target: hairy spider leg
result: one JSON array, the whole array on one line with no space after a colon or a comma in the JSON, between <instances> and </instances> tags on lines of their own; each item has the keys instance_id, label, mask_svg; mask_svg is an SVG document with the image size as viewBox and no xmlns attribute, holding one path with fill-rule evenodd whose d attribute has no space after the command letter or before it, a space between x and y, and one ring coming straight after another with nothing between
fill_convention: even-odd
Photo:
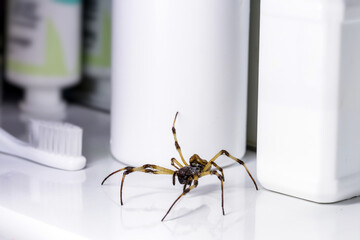
<instances>
[{"instance_id":1,"label":"hairy spider leg","mask_svg":"<svg viewBox=\"0 0 360 240\"><path fill-rule=\"evenodd\" d=\"M222 211L223 215L225 215L224 206L224 199L223 184L224 180L223 176L220 175L217 171L213 170L209 171L203 172L200 174L200 178L201 177L211 174L209 175L216 175L221 182L221 200L222 202L221 201Z\"/></svg>"},{"instance_id":2,"label":"hairy spider leg","mask_svg":"<svg viewBox=\"0 0 360 240\"><path fill-rule=\"evenodd\" d=\"M184 190L182 194L175 200L165 215L162 219L161 221L165 221L164 220L171 210L176 203L181 197L185 195L190 191L198 186L198 178L200 178L196 175L195 174L193 181L194 179L194 185L192 185Z\"/></svg>"},{"instance_id":3,"label":"hairy spider leg","mask_svg":"<svg viewBox=\"0 0 360 240\"><path fill-rule=\"evenodd\" d=\"M174 178L174 174L177 173L172 170L155 165L150 164L146 164L141 167L126 167L118 170L108 175L103 181L101 185L111 176L114 174L122 171L125 170L122 177L120 189L120 199L121 205L123 205L122 196L122 191L125 178L125 176L133 172L140 172L156 174L160 174L173 175L173 179Z\"/></svg>"},{"instance_id":4,"label":"hairy spider leg","mask_svg":"<svg viewBox=\"0 0 360 240\"><path fill-rule=\"evenodd\" d=\"M172 132L174 137L175 142L175 146L181 158L181 159L185 166L189 165L188 164L185 160L182 153L180 146L178 142L176 134L175 123L177 118L178 112L177 112L175 116L172 128Z\"/></svg>"},{"instance_id":5,"label":"hairy spider leg","mask_svg":"<svg viewBox=\"0 0 360 240\"><path fill-rule=\"evenodd\" d=\"M183 165L182 165L174 158L172 158L171 161L171 165L175 167L175 168L179 170L179 169L183 167ZM178 166L175 165L176 163L177 165Z\"/></svg>"},{"instance_id":6,"label":"hairy spider leg","mask_svg":"<svg viewBox=\"0 0 360 240\"><path fill-rule=\"evenodd\" d=\"M256 190L258 190L258 187L254 179L250 173L248 169L243 161L234 157L235 156L230 155L228 151L224 150L222 150L212 158L207 164L204 168L203 171L204 172L210 169L211 166L216 159L222 155L225 155L230 158L234 160L243 166L252 180L255 186Z\"/></svg>"}]
</instances>

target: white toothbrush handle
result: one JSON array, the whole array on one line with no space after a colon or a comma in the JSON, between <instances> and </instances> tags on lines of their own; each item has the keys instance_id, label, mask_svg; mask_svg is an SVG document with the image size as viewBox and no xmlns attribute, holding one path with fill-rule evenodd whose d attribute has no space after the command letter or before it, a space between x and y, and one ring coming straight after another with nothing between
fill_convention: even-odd
<instances>
[{"instance_id":1,"label":"white toothbrush handle","mask_svg":"<svg viewBox=\"0 0 360 240\"><path fill-rule=\"evenodd\" d=\"M85 167L86 160L83 156L77 157L71 157L63 155L56 154L44 151L34 148L28 144L16 138L1 128L0 129L0 152L19 157L35 162L52 167L67 170L79 170Z\"/></svg>"},{"instance_id":2,"label":"white toothbrush handle","mask_svg":"<svg viewBox=\"0 0 360 240\"><path fill-rule=\"evenodd\" d=\"M0 152L5 153L12 155L21 156L17 153L19 153L23 152L23 149L29 146L28 144L16 138L4 130L5 129L0 128Z\"/></svg>"}]
</instances>

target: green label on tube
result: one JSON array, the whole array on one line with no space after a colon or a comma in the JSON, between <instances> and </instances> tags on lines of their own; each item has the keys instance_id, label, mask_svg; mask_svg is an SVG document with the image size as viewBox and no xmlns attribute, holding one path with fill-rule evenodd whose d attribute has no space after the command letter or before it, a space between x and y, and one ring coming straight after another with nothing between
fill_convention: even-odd
<instances>
[{"instance_id":1,"label":"green label on tube","mask_svg":"<svg viewBox=\"0 0 360 240\"><path fill-rule=\"evenodd\" d=\"M66 4L79 4L80 2L80 0L54 0L54 2L56 2Z\"/></svg>"},{"instance_id":2,"label":"green label on tube","mask_svg":"<svg viewBox=\"0 0 360 240\"><path fill-rule=\"evenodd\" d=\"M63 50L60 39L60 37L54 26L54 25L51 21L47 21L46 36L45 56L45 60L43 65L35 65L27 63L20 62L15 60L10 60L8 63L8 67L13 71L19 73L34 75L43 76L65 76L68 74L67 72Z\"/></svg>"}]
</instances>

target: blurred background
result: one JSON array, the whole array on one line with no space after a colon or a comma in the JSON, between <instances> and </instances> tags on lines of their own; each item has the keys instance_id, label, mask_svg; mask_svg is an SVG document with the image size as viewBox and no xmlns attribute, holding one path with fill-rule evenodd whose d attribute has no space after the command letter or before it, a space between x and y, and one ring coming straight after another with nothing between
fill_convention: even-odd
<instances>
[{"instance_id":1,"label":"blurred background","mask_svg":"<svg viewBox=\"0 0 360 240\"><path fill-rule=\"evenodd\" d=\"M106 111L110 110L111 33L111 0L54 1L1 0L1 56L3 65L2 72L4 100L19 101L25 97L24 86L29 84L46 86L52 83L65 90L62 94L67 101L79 103ZM79 68L74 71L76 73L63 76L55 70L38 69L38 72L32 71L26 71L24 65L36 60L36 56L49 54L42 51L56 52L58 47L62 47L64 58L68 61L79 61ZM60 39L60 44L56 45L56 39L46 43L44 41L50 41L45 24L52 21ZM25 84L18 78L26 78L22 75L46 77L47 83L41 82L31 79L34 83ZM23 67L13 67L15 61ZM78 53L67 53L67 48ZM65 21L64 28L59 24ZM71 22L66 22L67 18L71 18ZM45 46L47 43L51 47ZM51 79L64 77L61 79ZM71 80L67 79L70 75Z\"/></svg>"},{"instance_id":2,"label":"blurred background","mask_svg":"<svg viewBox=\"0 0 360 240\"><path fill-rule=\"evenodd\" d=\"M58 0L54 1L36 0L0 0L1 29L0 50L2 100L8 102L19 103L18 106L25 112L42 118L50 112L45 118L52 118L59 119L64 118L65 103L70 102L110 113L111 85L111 33L112 17L111 10L112 0ZM247 137L248 147L255 149L256 145L258 61L259 22L260 0L251 0L249 52L248 113ZM48 62L48 66L42 66L43 61ZM50 101L41 100L46 96Z\"/></svg>"}]
</instances>

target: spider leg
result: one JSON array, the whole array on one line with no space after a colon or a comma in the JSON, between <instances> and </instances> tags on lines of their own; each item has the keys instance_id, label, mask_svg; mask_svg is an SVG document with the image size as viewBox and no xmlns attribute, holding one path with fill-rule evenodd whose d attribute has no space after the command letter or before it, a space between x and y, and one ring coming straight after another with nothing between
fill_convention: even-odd
<instances>
[{"instance_id":1,"label":"spider leg","mask_svg":"<svg viewBox=\"0 0 360 240\"><path fill-rule=\"evenodd\" d=\"M218 169L221 173L223 181L225 181L224 172L223 174L223 169L216 164L215 162L211 162L212 165Z\"/></svg>"},{"instance_id":2,"label":"spider leg","mask_svg":"<svg viewBox=\"0 0 360 240\"><path fill-rule=\"evenodd\" d=\"M231 155L226 150L222 150L212 158L206 165L203 170L203 172L204 172L210 169L211 166L216 159L222 155L225 155L230 158L234 160L243 166L247 172L249 176L252 180L255 186L256 190L258 190L258 187L255 181L245 164L242 160L238 159Z\"/></svg>"},{"instance_id":3,"label":"spider leg","mask_svg":"<svg viewBox=\"0 0 360 240\"><path fill-rule=\"evenodd\" d=\"M169 169L154 165L148 164L146 164L139 168L145 168L154 167L154 169L159 170L165 172L168 172L168 174L173 174L174 172L174 171ZM111 173L106 177L104 179L101 184L102 186L108 178L113 175L117 173L125 170L128 171L136 171L133 169L137 169L135 167L127 166L127 167L120 169ZM162 173L164 174L166 173Z\"/></svg>"},{"instance_id":4,"label":"spider leg","mask_svg":"<svg viewBox=\"0 0 360 240\"><path fill-rule=\"evenodd\" d=\"M173 175L173 179L175 178L174 176L176 172L172 170L155 165L150 164L146 164L140 167L126 167L118 170L110 174L103 180L102 184L112 175L122 171L125 170L122 177L120 189L120 199L121 205L123 205L122 196L122 191L125 178L125 176L133 172L140 172L156 174L160 174Z\"/></svg>"},{"instance_id":5,"label":"spider leg","mask_svg":"<svg viewBox=\"0 0 360 240\"><path fill-rule=\"evenodd\" d=\"M173 180L172 178L173 182L174 187L175 186L176 178L178 171L175 171L173 174Z\"/></svg>"},{"instance_id":6,"label":"spider leg","mask_svg":"<svg viewBox=\"0 0 360 240\"><path fill-rule=\"evenodd\" d=\"M172 158L171 161L171 165L175 167L175 168L179 170L179 169L183 167L183 165L182 165L174 158ZM176 164L178 165L175 165Z\"/></svg>"},{"instance_id":7,"label":"spider leg","mask_svg":"<svg viewBox=\"0 0 360 240\"><path fill-rule=\"evenodd\" d=\"M125 176L133 172L140 172L156 174L162 174L173 175L173 180L175 172L172 170L155 165L150 164L146 164L141 167L134 168L126 170L123 175L120 188L120 201L122 206L123 204L122 195L122 191L125 178Z\"/></svg>"},{"instance_id":8,"label":"spider leg","mask_svg":"<svg viewBox=\"0 0 360 240\"><path fill-rule=\"evenodd\" d=\"M124 170L132 169L134 167L129 166L118 170L111 173L106 177L104 179L101 184L102 186L106 180L111 176L115 174Z\"/></svg>"},{"instance_id":9,"label":"spider leg","mask_svg":"<svg viewBox=\"0 0 360 240\"><path fill-rule=\"evenodd\" d=\"M198 186L198 178L200 178L196 175L195 174L193 181L194 179L194 185L192 185L184 190L182 194L176 199L168 210L164 217L163 217L161 221L165 221L164 220L171 210L176 203L181 197L185 195L190 191Z\"/></svg>"},{"instance_id":10,"label":"spider leg","mask_svg":"<svg viewBox=\"0 0 360 240\"><path fill-rule=\"evenodd\" d=\"M224 180L223 176L218 173L217 171L213 170L211 171L202 172L200 175L200 177L202 177L210 174L211 175L216 175L221 182L221 198L222 202L221 204L222 208L222 212L224 216L225 215L224 206L224 199L223 184Z\"/></svg>"},{"instance_id":11,"label":"spider leg","mask_svg":"<svg viewBox=\"0 0 360 240\"><path fill-rule=\"evenodd\" d=\"M192 185L192 181L193 179L194 178L190 177L189 178L185 184L184 183L183 191L185 191L187 186L191 186Z\"/></svg>"},{"instance_id":12,"label":"spider leg","mask_svg":"<svg viewBox=\"0 0 360 240\"><path fill-rule=\"evenodd\" d=\"M175 116L172 128L172 132L174 137L175 142L175 146L181 158L181 159L185 166L189 165L188 164L185 160L182 153L180 146L178 142L176 134L175 123L177 118L178 112L177 112Z\"/></svg>"}]
</instances>

